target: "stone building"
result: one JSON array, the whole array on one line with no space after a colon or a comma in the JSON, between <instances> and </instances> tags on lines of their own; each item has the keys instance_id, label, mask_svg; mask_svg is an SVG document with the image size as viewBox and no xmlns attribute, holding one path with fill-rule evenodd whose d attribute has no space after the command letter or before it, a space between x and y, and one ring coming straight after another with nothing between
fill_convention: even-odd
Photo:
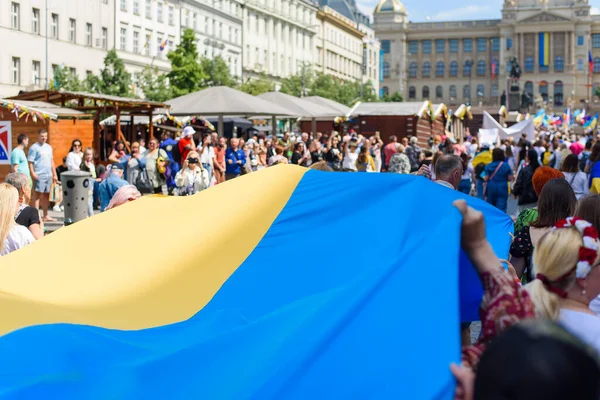
<instances>
[{"instance_id":1,"label":"stone building","mask_svg":"<svg viewBox=\"0 0 600 400\"><path fill-rule=\"evenodd\" d=\"M600 16L590 15L590 6L587 0L506 0L501 11L501 19L464 21L409 22L407 10L399 0L381 0L374 10L374 27L384 55L382 93L400 92L409 101L429 100L451 104L467 103L498 106L508 88L512 58L517 58L523 72L519 81L519 101L524 93L533 101L544 101L550 107L559 107L592 99L600 78ZM588 52L594 62L591 74Z\"/></svg>"}]
</instances>

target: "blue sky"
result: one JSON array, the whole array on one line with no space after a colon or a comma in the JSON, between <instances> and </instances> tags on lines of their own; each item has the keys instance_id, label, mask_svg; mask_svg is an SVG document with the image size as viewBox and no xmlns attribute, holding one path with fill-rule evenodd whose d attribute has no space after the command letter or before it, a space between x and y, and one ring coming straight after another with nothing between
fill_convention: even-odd
<instances>
[{"instance_id":1,"label":"blue sky","mask_svg":"<svg viewBox=\"0 0 600 400\"><path fill-rule=\"evenodd\" d=\"M500 11L504 0L473 0L459 1L437 0L401 0L407 10L410 21L419 22L425 21L429 19L433 21L452 20L489 19L500 18ZM372 15L372 12L379 0L356 0L360 8L368 15ZM594 9L592 12L596 14L600 14L600 0L590 0L589 2Z\"/></svg>"}]
</instances>

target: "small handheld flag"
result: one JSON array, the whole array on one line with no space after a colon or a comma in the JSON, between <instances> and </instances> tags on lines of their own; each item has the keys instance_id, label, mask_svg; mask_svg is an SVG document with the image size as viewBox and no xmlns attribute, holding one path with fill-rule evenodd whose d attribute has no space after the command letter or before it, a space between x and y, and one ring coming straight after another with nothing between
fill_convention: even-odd
<instances>
[{"instance_id":1,"label":"small handheld flag","mask_svg":"<svg viewBox=\"0 0 600 400\"><path fill-rule=\"evenodd\" d=\"M160 51L163 51L166 47L168 42L166 39L161 43L160 47Z\"/></svg>"},{"instance_id":2,"label":"small handheld flag","mask_svg":"<svg viewBox=\"0 0 600 400\"><path fill-rule=\"evenodd\" d=\"M590 74L592 74L594 69L594 59L593 59L591 51L588 51L588 58Z\"/></svg>"}]
</instances>

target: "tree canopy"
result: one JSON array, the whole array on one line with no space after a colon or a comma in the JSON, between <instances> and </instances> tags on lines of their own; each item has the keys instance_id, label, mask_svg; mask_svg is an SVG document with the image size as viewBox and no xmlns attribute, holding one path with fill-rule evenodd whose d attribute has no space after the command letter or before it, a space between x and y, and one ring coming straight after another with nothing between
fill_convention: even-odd
<instances>
[{"instance_id":1,"label":"tree canopy","mask_svg":"<svg viewBox=\"0 0 600 400\"><path fill-rule=\"evenodd\" d=\"M275 87L272 81L267 78L266 74L262 74L258 79L249 79L245 82L240 85L239 90L252 95L257 95L269 92L275 90Z\"/></svg>"},{"instance_id":2,"label":"tree canopy","mask_svg":"<svg viewBox=\"0 0 600 400\"><path fill-rule=\"evenodd\" d=\"M167 56L171 63L171 71L167 75L174 97L181 96L201 89L207 86L210 75L203 69L202 65L199 61L195 34L192 29L188 28L183 31L180 43L176 46L175 50L169 52Z\"/></svg>"}]
</instances>

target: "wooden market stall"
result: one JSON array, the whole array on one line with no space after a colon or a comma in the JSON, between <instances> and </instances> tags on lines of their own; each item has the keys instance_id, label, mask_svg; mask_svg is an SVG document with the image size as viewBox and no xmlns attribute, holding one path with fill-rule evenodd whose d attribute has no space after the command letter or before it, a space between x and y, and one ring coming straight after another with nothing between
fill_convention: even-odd
<instances>
[{"instance_id":1,"label":"wooden market stall","mask_svg":"<svg viewBox=\"0 0 600 400\"><path fill-rule=\"evenodd\" d=\"M93 137L93 121L89 115L77 110L61 107L53 104L37 101L17 101L0 99L0 181L4 181L5 176L11 171L10 161L10 154L12 150L18 143L17 139L20 134L26 134L29 138L30 145L37 141L39 129L46 129L49 134L49 143L53 148L55 166L62 164L62 158L68 154L72 141L76 139L80 140L84 147L92 145Z\"/></svg>"},{"instance_id":2,"label":"wooden market stall","mask_svg":"<svg viewBox=\"0 0 600 400\"><path fill-rule=\"evenodd\" d=\"M105 153L104 149L117 140L127 141L121 129L121 116L124 112L130 116L145 116L152 119L159 109L164 110L169 108L167 104L131 98L126 98L102 94L79 92L42 90L27 92L22 92L10 99L18 101L24 100L35 101L41 101L69 108L86 113L92 114L93 136L93 146L98 154ZM115 114L115 126L114 135L110 135L100 127L100 121L104 118ZM147 141L154 136L154 125L149 124L147 133L145 132Z\"/></svg>"}]
</instances>

